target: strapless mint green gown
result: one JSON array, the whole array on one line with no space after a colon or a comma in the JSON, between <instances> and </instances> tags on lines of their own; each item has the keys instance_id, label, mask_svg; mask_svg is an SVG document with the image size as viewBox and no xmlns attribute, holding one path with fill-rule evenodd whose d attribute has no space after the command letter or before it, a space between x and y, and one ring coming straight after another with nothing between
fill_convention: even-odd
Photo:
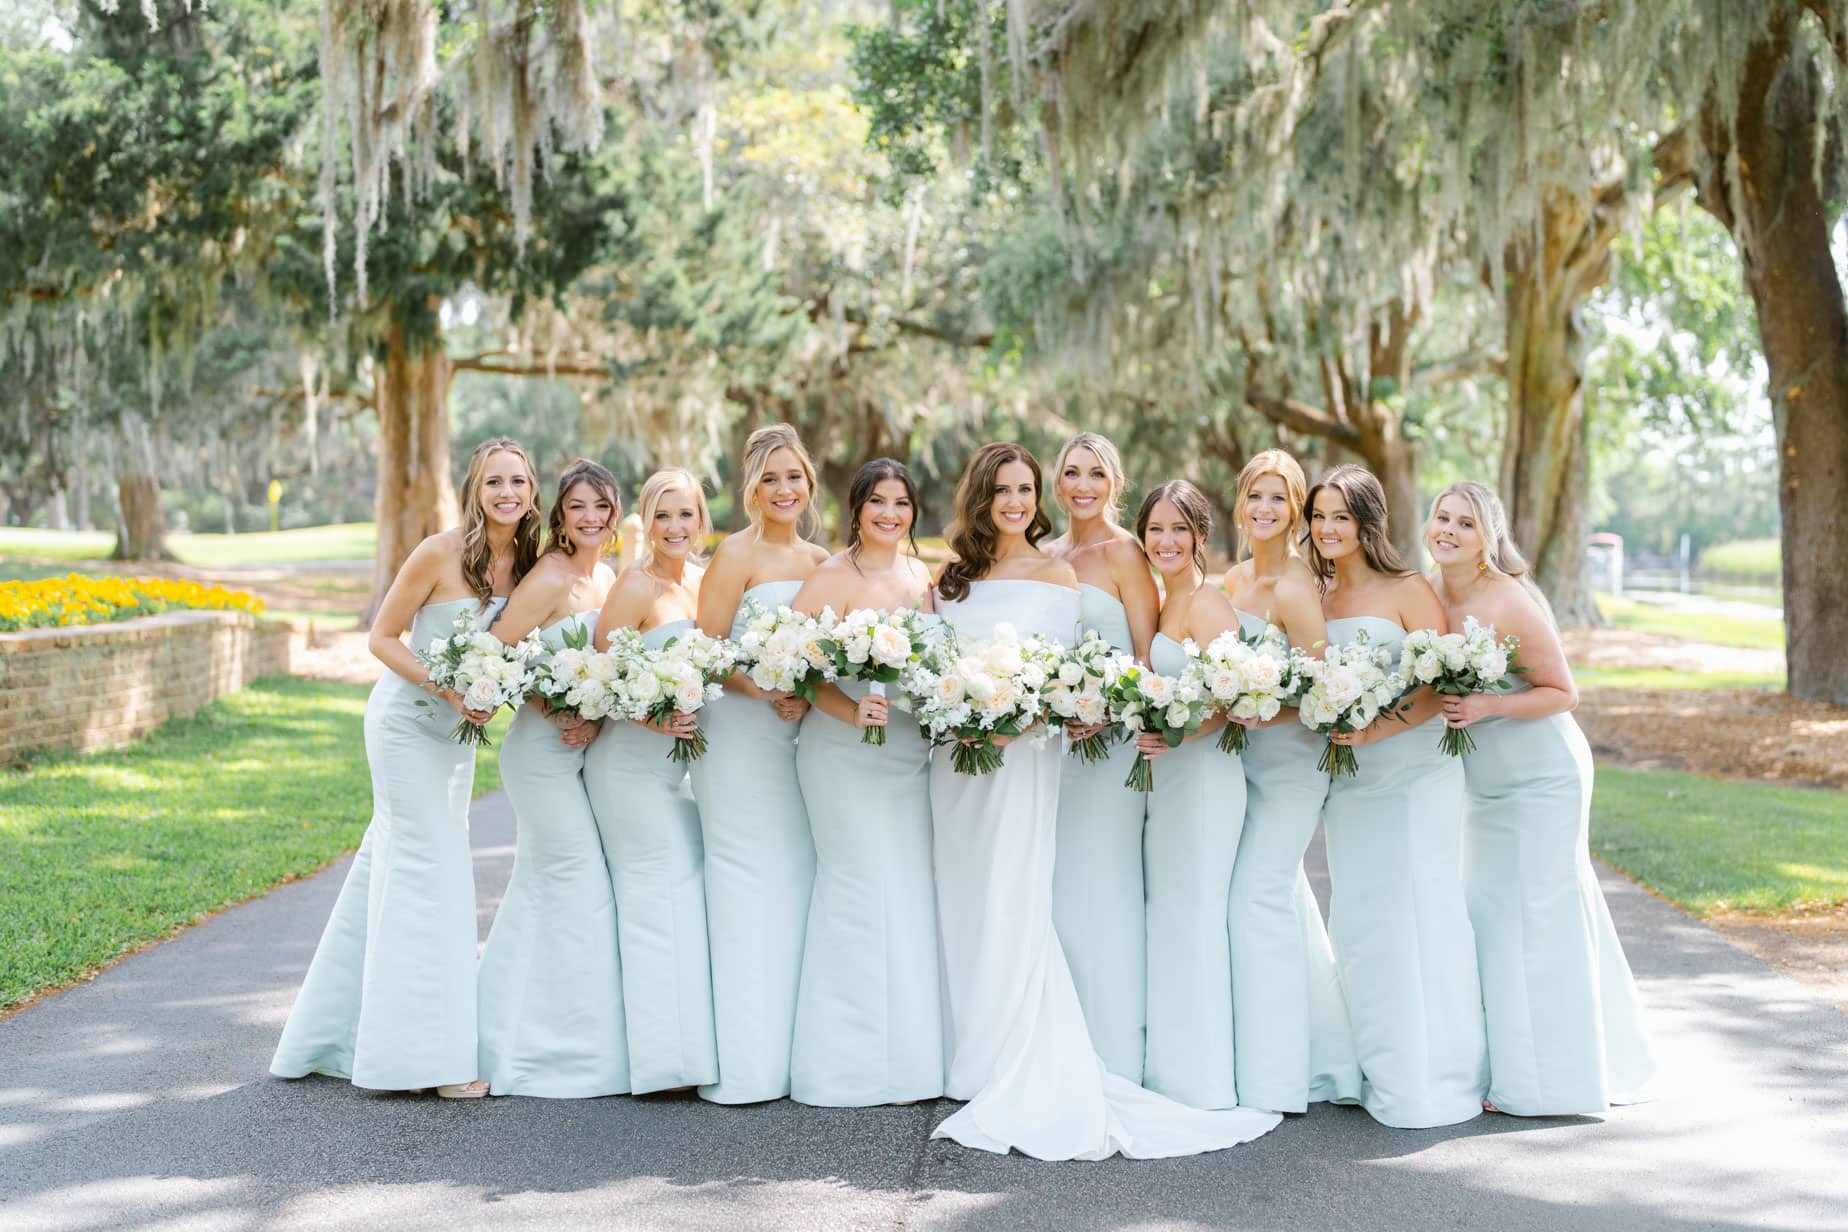
<instances>
[{"instance_id":1,"label":"strapless mint green gown","mask_svg":"<svg viewBox=\"0 0 1848 1232\"><path fill-rule=\"evenodd\" d=\"M474 771L474 749L446 738L458 718L454 710L388 670L371 691L365 711L364 736L374 795L374 813L313 958L271 1064L271 1072L286 1079L322 1072L373 1089L396 1090L471 1082L478 1076L475 895L467 826ZM420 650L450 631L461 612L481 608L477 599L469 598L425 606L412 621L411 646ZM476 619L485 628L506 601L496 597Z\"/></svg>"},{"instance_id":2,"label":"strapless mint green gown","mask_svg":"<svg viewBox=\"0 0 1848 1232\"><path fill-rule=\"evenodd\" d=\"M1147 907L1147 1043L1143 1086L1197 1108L1232 1108L1244 1102L1236 1085L1233 989L1226 919L1231 880L1245 814L1245 779L1239 756L1221 752L1213 735L1194 738L1155 759L1144 842ZM1151 646L1150 665L1158 674L1177 675L1187 666L1182 645L1158 632Z\"/></svg>"},{"instance_id":3,"label":"strapless mint green gown","mask_svg":"<svg viewBox=\"0 0 1848 1232\"><path fill-rule=\"evenodd\" d=\"M818 861L809 912L795 1025L791 1098L802 1103L837 1108L938 1098L944 1093L945 1063L940 957L933 876L928 746L911 714L892 708L883 747L862 743L861 730L812 707L801 724L797 763ZM840 687L856 703L868 686L853 681Z\"/></svg>"},{"instance_id":4,"label":"strapless mint green gown","mask_svg":"<svg viewBox=\"0 0 1848 1232\"><path fill-rule=\"evenodd\" d=\"M1090 765L1070 755L1062 762L1053 889L1053 923L1068 962L1094 1045L1109 1070L1135 1083L1142 1082L1146 993L1146 944L1144 914L1143 835L1147 797L1124 786L1135 756L1132 744L1119 741L1106 759ZM1133 640L1124 606L1115 597L1095 586L1080 583L1080 635L1094 629L1120 652L1133 655Z\"/></svg>"},{"instance_id":5,"label":"strapless mint green gown","mask_svg":"<svg viewBox=\"0 0 1848 1232\"><path fill-rule=\"evenodd\" d=\"M716 1082L718 1077L699 815L687 784L687 767L668 758L673 739L628 720L609 719L586 753L584 775L615 892L627 1031L630 1083L635 1094ZM690 620L662 624L642 635L651 650L694 628Z\"/></svg>"},{"instance_id":6,"label":"strapless mint green gown","mask_svg":"<svg viewBox=\"0 0 1848 1232\"><path fill-rule=\"evenodd\" d=\"M1655 1070L1635 983L1588 857L1588 831L1594 767L1588 743L1570 714L1528 720L1492 717L1469 726L1476 748L1463 756L1468 799L1463 842L1465 892L1475 935L1487 1022L1491 1101L1505 1113L1530 1116L1602 1113L1608 1105L1644 1099ZM1508 682L1516 692L1531 687L1516 677Z\"/></svg>"},{"instance_id":7,"label":"strapless mint green gown","mask_svg":"<svg viewBox=\"0 0 1848 1232\"><path fill-rule=\"evenodd\" d=\"M1460 853L1464 785L1461 761L1440 751L1438 719L1407 730L1392 719L1382 719L1395 734L1356 749L1357 775L1333 777L1323 812L1332 893L1329 932L1341 977L1363 1078L1362 1103L1378 1121L1397 1128L1425 1128L1458 1123L1479 1115L1488 1084L1487 1053L1474 941L1462 886ZM1372 644L1398 653L1406 632L1390 619L1367 616L1328 620L1330 643L1350 644L1364 628Z\"/></svg>"},{"instance_id":8,"label":"strapless mint green gown","mask_svg":"<svg viewBox=\"0 0 1848 1232\"><path fill-rule=\"evenodd\" d=\"M770 703L729 691L700 711L709 751L692 766L691 778L699 809L705 856L706 894L719 1072L719 1081L699 1088L704 1099L730 1104L767 1101L788 1095L795 1013L808 910L814 881L815 853L796 769L797 724L778 719ZM798 579L751 586L742 597L772 607L791 602L802 585ZM730 635L741 636L747 612L742 602Z\"/></svg>"},{"instance_id":9,"label":"strapless mint green gown","mask_svg":"<svg viewBox=\"0 0 1848 1232\"><path fill-rule=\"evenodd\" d=\"M1246 813L1232 876L1228 916L1235 1023L1235 1058L1239 1097L1243 1105L1300 1114L1310 1102L1359 1102L1360 1074L1347 1010L1326 929L1303 867L1303 856L1318 823L1330 780L1318 767L1322 738L1294 719L1249 732L1242 761L1246 782ZM1240 611L1241 629L1251 637L1270 628L1266 620Z\"/></svg>"},{"instance_id":10,"label":"strapless mint green gown","mask_svg":"<svg viewBox=\"0 0 1848 1232\"><path fill-rule=\"evenodd\" d=\"M494 1094L584 1099L630 1091L621 973L616 941L617 915L605 859L582 774L586 751L563 744L558 727L528 704L520 707L499 749L500 776L517 818L515 865L481 956L479 983L481 1073ZM560 648L569 629L594 627L595 611L570 616L541 630L541 637L552 650Z\"/></svg>"}]
</instances>

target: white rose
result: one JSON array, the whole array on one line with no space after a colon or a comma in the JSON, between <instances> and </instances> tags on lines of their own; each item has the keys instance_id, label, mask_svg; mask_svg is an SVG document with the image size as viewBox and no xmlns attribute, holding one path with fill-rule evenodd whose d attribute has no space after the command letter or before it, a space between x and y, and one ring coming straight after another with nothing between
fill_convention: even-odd
<instances>
[{"instance_id":1,"label":"white rose","mask_svg":"<svg viewBox=\"0 0 1848 1232\"><path fill-rule=\"evenodd\" d=\"M1080 684L1085 677L1085 670L1076 662L1068 661L1061 664L1058 674L1058 679L1061 684L1070 687L1074 687Z\"/></svg>"},{"instance_id":2,"label":"white rose","mask_svg":"<svg viewBox=\"0 0 1848 1232\"><path fill-rule=\"evenodd\" d=\"M1187 726L1191 719L1191 712L1188 706L1180 704L1176 704L1168 707L1165 717L1166 725L1171 728L1179 728Z\"/></svg>"},{"instance_id":3,"label":"white rose","mask_svg":"<svg viewBox=\"0 0 1848 1232\"><path fill-rule=\"evenodd\" d=\"M869 643L871 653L880 663L890 666L898 666L908 661L911 653L910 639L902 629L882 624L873 630Z\"/></svg>"},{"instance_id":4,"label":"white rose","mask_svg":"<svg viewBox=\"0 0 1848 1232\"><path fill-rule=\"evenodd\" d=\"M1260 707L1258 701L1249 695L1239 698L1232 708L1232 716L1236 718L1247 719L1260 717ZM1273 712L1276 706L1273 701Z\"/></svg>"},{"instance_id":5,"label":"white rose","mask_svg":"<svg viewBox=\"0 0 1848 1232\"><path fill-rule=\"evenodd\" d=\"M493 681L485 679L477 679L467 690L464 696L464 704L466 708L474 710L484 710L497 708L500 700L500 690Z\"/></svg>"},{"instance_id":6,"label":"white rose","mask_svg":"<svg viewBox=\"0 0 1848 1232\"><path fill-rule=\"evenodd\" d=\"M1166 706L1173 698L1173 683L1165 677L1154 673L1145 673L1138 681L1139 691L1155 705L1159 707Z\"/></svg>"}]
</instances>

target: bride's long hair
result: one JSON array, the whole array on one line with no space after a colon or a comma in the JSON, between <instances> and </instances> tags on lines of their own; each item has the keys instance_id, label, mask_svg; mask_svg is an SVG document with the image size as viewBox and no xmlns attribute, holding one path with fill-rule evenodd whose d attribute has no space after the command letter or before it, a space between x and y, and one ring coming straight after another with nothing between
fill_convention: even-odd
<instances>
[{"instance_id":1,"label":"bride's long hair","mask_svg":"<svg viewBox=\"0 0 1848 1232\"><path fill-rule=\"evenodd\" d=\"M950 601L966 598L972 582L983 577L994 564L999 533L992 514L998 472L1003 465L1020 462L1030 470L1036 499L1035 512L1025 532L1028 545L1034 545L1051 533L1052 524L1046 512L1041 467L1030 451L1009 441L986 444L970 461L958 484L955 497L956 516L945 537L956 558L942 568L937 585L939 596Z\"/></svg>"}]
</instances>

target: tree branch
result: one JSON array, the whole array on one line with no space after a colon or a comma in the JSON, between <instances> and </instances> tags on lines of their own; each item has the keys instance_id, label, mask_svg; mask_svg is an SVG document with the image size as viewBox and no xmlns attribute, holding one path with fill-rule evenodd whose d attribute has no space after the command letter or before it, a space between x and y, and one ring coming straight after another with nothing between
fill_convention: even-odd
<instances>
[{"instance_id":1,"label":"tree branch","mask_svg":"<svg viewBox=\"0 0 1848 1232\"><path fill-rule=\"evenodd\" d=\"M469 371L512 376L608 378L611 372L607 366L594 364L587 358L581 358L568 362L552 364L539 363L529 364L491 364L479 357L468 357L451 361L452 371Z\"/></svg>"},{"instance_id":2,"label":"tree branch","mask_svg":"<svg viewBox=\"0 0 1848 1232\"><path fill-rule=\"evenodd\" d=\"M1506 380L1508 359L1505 351L1478 351L1420 365L1414 366L1410 373L1410 385L1423 386L1469 379L1478 375L1491 374Z\"/></svg>"},{"instance_id":3,"label":"tree branch","mask_svg":"<svg viewBox=\"0 0 1848 1232\"><path fill-rule=\"evenodd\" d=\"M322 390L317 396L324 398L346 400L376 411L377 403L374 393L345 387ZM277 389L266 387L252 387L248 390L249 396L269 398L276 401L300 401L305 399L306 393L299 385L289 388Z\"/></svg>"},{"instance_id":4,"label":"tree branch","mask_svg":"<svg viewBox=\"0 0 1848 1232\"><path fill-rule=\"evenodd\" d=\"M1325 410L1290 398L1270 394L1248 383L1245 393L1245 403L1274 423L1309 435L1316 436L1357 452L1362 441L1357 431Z\"/></svg>"},{"instance_id":5,"label":"tree branch","mask_svg":"<svg viewBox=\"0 0 1848 1232\"><path fill-rule=\"evenodd\" d=\"M992 345L994 338L993 332L970 335L960 333L912 318L895 316L889 319L889 324L902 332L928 337L958 346L985 349ZM843 320L866 328L872 323L864 311L848 307L843 312Z\"/></svg>"}]
</instances>

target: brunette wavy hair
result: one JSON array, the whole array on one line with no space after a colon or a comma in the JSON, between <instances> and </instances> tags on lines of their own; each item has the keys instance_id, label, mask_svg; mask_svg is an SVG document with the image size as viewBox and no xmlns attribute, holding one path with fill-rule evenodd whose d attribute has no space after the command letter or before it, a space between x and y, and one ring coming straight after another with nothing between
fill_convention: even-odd
<instances>
[{"instance_id":1,"label":"brunette wavy hair","mask_svg":"<svg viewBox=\"0 0 1848 1232\"><path fill-rule=\"evenodd\" d=\"M847 521L848 534L846 552L849 560L858 569L858 557L862 544L860 525L861 512L881 482L896 480L902 483L912 506L913 518L907 533L913 555L918 553L915 531L921 509L917 487L907 467L895 459L882 457L865 462L856 473L850 486Z\"/></svg>"},{"instance_id":2,"label":"brunette wavy hair","mask_svg":"<svg viewBox=\"0 0 1848 1232\"><path fill-rule=\"evenodd\" d=\"M509 437L491 437L480 442L472 451L463 485L459 525L463 539L461 567L464 579L484 607L493 598L492 583L493 552L487 536L487 519L480 492L489 458L498 451L516 455L526 471L532 502L516 526L510 548L512 556L512 582L517 585L531 569L539 557L542 524L537 505L538 491L535 467L527 450Z\"/></svg>"},{"instance_id":3,"label":"brunette wavy hair","mask_svg":"<svg viewBox=\"0 0 1848 1232\"><path fill-rule=\"evenodd\" d=\"M1031 452L1016 443L1000 442L984 445L968 464L958 484L955 497L956 516L945 538L956 557L939 573L938 593L948 601L966 598L972 582L981 579L994 564L999 533L991 515L999 468L1010 463L1024 464L1030 470L1036 498L1035 512L1026 530L1027 543L1034 545L1051 533L1052 525L1046 512L1041 467Z\"/></svg>"},{"instance_id":4,"label":"brunette wavy hair","mask_svg":"<svg viewBox=\"0 0 1848 1232\"><path fill-rule=\"evenodd\" d=\"M1360 465L1344 464L1330 471L1308 490L1302 508L1303 538L1309 563L1324 583L1334 577L1335 564L1321 555L1315 544L1311 527L1316 495L1324 489L1333 490L1341 496L1357 527L1359 547L1367 564L1378 573L1401 577L1411 572L1389 538L1388 506L1384 490L1376 476Z\"/></svg>"},{"instance_id":5,"label":"brunette wavy hair","mask_svg":"<svg viewBox=\"0 0 1848 1232\"><path fill-rule=\"evenodd\" d=\"M577 546L564 531L564 500L572 489L580 483L588 484L597 495L609 501L612 507L611 532L622 514L622 504L615 477L609 470L591 460L579 458L566 467L559 477L555 497L548 514L546 551L557 551L568 557L575 555ZM602 552L611 551L617 537L613 532L605 541Z\"/></svg>"},{"instance_id":6,"label":"brunette wavy hair","mask_svg":"<svg viewBox=\"0 0 1848 1232\"><path fill-rule=\"evenodd\" d=\"M1206 570L1206 546L1212 530L1214 518L1210 501L1196 485L1184 478L1162 483L1145 496L1135 522L1137 541L1147 556L1146 538L1148 525L1157 502L1166 499L1176 507L1193 538L1192 555L1194 566L1204 575Z\"/></svg>"}]
</instances>

